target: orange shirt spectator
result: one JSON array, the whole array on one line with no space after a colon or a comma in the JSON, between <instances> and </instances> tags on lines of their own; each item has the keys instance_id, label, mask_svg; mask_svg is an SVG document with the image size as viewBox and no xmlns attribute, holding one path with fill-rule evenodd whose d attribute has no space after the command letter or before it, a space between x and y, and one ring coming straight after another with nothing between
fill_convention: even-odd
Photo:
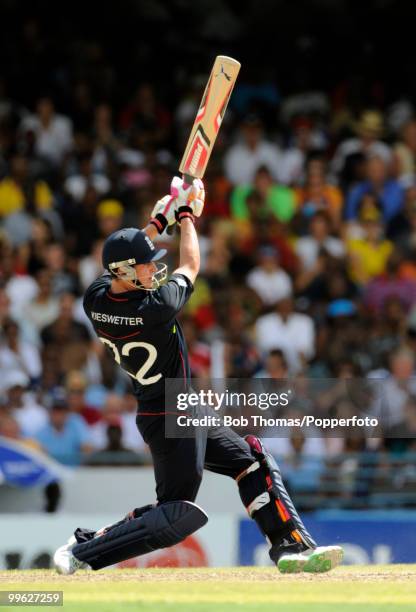
<instances>
[{"instance_id":1,"label":"orange shirt spectator","mask_svg":"<svg viewBox=\"0 0 416 612\"><path fill-rule=\"evenodd\" d=\"M335 186L326 182L324 167L322 160L317 159L310 162L305 185L303 188L296 188L296 195L298 211L299 212L309 216L320 210L326 211L331 220L334 229L338 229L340 224L343 204L343 196L341 190Z\"/></svg>"}]
</instances>

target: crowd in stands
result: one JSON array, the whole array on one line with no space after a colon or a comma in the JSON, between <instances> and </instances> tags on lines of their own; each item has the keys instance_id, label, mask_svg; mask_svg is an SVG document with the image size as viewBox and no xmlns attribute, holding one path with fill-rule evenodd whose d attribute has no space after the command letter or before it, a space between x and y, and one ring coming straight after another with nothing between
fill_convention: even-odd
<instances>
[{"instance_id":1,"label":"crowd in stands","mask_svg":"<svg viewBox=\"0 0 416 612\"><path fill-rule=\"evenodd\" d=\"M334 107L326 94L289 96L274 108L275 123L255 104L239 114L237 88L205 179L207 198L203 217L198 223L202 264L192 297L181 316L194 377L334 378L334 391L326 403L327 413L344 415L349 412L348 397L337 391L337 381L352 378L383 378L389 395L390 427L404 425L416 434L416 385L414 381L416 336L416 112L409 101L401 101L391 109ZM3 88L0 97L0 395L0 435L23 441L64 463L149 463L149 453L135 426L136 403L128 378L120 371L95 336L82 308L83 291L101 272L101 246L108 235L122 226L143 227L156 200L167 193L197 108L200 89L185 94L173 108L164 103L151 83L140 83L133 97L115 110L108 101L95 100L87 82L78 85L70 112L62 114L50 94L38 98L33 107L16 104ZM313 454L317 461L308 461L306 481L320 477L323 462L362 449L383 454L416 450L415 438L355 443L347 439L315 441L314 445L296 435L274 440L274 452L291 465ZM177 260L178 234L159 238L169 251L168 261L171 272ZM303 476L298 468L292 472L294 481Z\"/></svg>"}]
</instances>

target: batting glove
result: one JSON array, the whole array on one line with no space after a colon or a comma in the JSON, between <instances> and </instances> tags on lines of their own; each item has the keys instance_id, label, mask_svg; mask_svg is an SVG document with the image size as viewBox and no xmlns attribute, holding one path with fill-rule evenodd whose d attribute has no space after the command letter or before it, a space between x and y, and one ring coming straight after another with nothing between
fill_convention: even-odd
<instances>
[{"instance_id":1,"label":"batting glove","mask_svg":"<svg viewBox=\"0 0 416 612\"><path fill-rule=\"evenodd\" d=\"M175 198L171 195L166 195L156 203L152 211L149 223L155 226L159 234L162 234L166 228L176 223Z\"/></svg>"},{"instance_id":2,"label":"batting glove","mask_svg":"<svg viewBox=\"0 0 416 612\"><path fill-rule=\"evenodd\" d=\"M176 220L179 224L183 218L190 218L193 222L195 217L201 216L204 206L205 196L204 185L200 179L194 179L191 185L187 185L183 180L178 177L174 177L171 184L171 194L175 199L176 207L175 216Z\"/></svg>"}]
</instances>

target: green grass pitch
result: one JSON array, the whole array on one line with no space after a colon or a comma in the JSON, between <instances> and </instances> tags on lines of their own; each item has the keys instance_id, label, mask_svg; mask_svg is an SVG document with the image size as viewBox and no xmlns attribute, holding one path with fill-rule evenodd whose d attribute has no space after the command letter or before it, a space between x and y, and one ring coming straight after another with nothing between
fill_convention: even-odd
<instances>
[{"instance_id":1,"label":"green grass pitch","mask_svg":"<svg viewBox=\"0 0 416 612\"><path fill-rule=\"evenodd\" d=\"M319 575L303 574L283 576L274 568L247 567L239 568L137 569L123 570L82 571L73 576L63 577L56 574L51 570L21 570L0 572L0 590L64 590L64 607L47 608L75 612L203 612L273 612L408 612L416 610L416 565L394 565L388 566L345 566L328 573Z\"/></svg>"}]
</instances>

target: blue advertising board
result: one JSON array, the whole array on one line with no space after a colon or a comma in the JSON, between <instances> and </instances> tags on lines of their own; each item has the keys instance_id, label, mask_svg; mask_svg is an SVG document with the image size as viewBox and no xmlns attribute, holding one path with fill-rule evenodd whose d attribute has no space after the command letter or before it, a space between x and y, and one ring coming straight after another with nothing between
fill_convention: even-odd
<instances>
[{"instance_id":1,"label":"blue advertising board","mask_svg":"<svg viewBox=\"0 0 416 612\"><path fill-rule=\"evenodd\" d=\"M68 470L43 453L33 449L22 443L5 437L0 436L0 482L19 487L44 486L59 479L68 474Z\"/></svg>"},{"instance_id":2,"label":"blue advertising board","mask_svg":"<svg viewBox=\"0 0 416 612\"><path fill-rule=\"evenodd\" d=\"M416 511L407 511L394 510L390 511L327 511L303 516L305 525L319 545L339 544L345 548L345 564L394 563L416 563ZM241 565L263 565L271 563L268 557L268 547L253 520L246 518L240 520L239 529L239 549L237 563Z\"/></svg>"}]
</instances>

